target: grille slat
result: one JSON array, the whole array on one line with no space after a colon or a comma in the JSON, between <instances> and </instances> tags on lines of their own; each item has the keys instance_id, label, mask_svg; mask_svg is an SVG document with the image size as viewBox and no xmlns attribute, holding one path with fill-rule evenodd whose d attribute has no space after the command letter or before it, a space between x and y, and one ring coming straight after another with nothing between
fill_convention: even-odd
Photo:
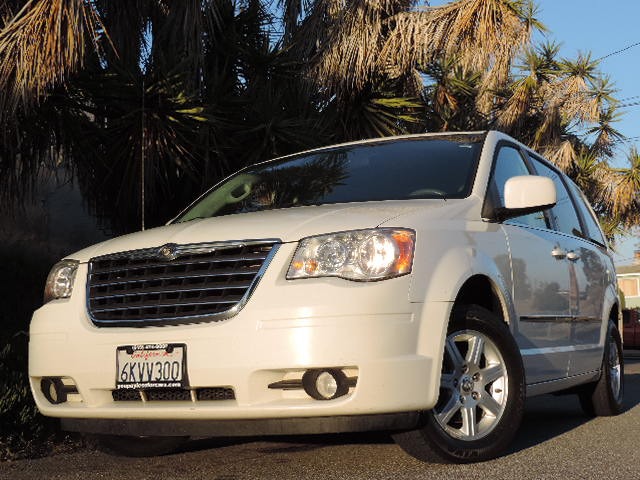
<instances>
[{"instance_id":1,"label":"grille slat","mask_svg":"<svg viewBox=\"0 0 640 480\"><path fill-rule=\"evenodd\" d=\"M241 298L241 296L235 296L235 298L230 298L223 301L217 301L209 300L211 301L193 302L177 301L170 303L159 303L151 305L147 305L141 302L132 303L128 303L127 306L121 307L112 307L100 309L95 309L92 311L96 314L107 312L122 311L133 309L146 309L165 308L187 306L215 305L230 304L236 304Z\"/></svg>"},{"instance_id":2,"label":"grille slat","mask_svg":"<svg viewBox=\"0 0 640 480\"><path fill-rule=\"evenodd\" d=\"M267 255L262 253L260 254L236 256L229 256L228 258L218 259L214 258L198 260L177 260L172 261L172 266L183 266L209 264L213 264L227 262L261 262L266 259ZM165 267L166 263L136 263L137 260L133 260L120 266L101 270L100 273L105 274L119 272L137 268L152 268Z\"/></svg>"},{"instance_id":3,"label":"grille slat","mask_svg":"<svg viewBox=\"0 0 640 480\"><path fill-rule=\"evenodd\" d=\"M90 259L87 286L88 309L94 324L101 326L139 326L160 325L224 319L235 314L247 300L253 286L259 279L277 248L278 240L228 242L209 244L175 245L171 244L156 248L116 253Z\"/></svg>"},{"instance_id":4,"label":"grille slat","mask_svg":"<svg viewBox=\"0 0 640 480\"><path fill-rule=\"evenodd\" d=\"M256 268L251 270L247 270L240 272L234 271L222 272L224 271L210 273L199 275L153 275L141 276L138 278L132 278L125 280L106 282L97 282L92 286L97 287L105 287L117 285L123 285L135 282L146 281L159 281L179 279L207 279L213 277L233 277L243 275L245 276L254 275L258 272L259 268Z\"/></svg>"},{"instance_id":5,"label":"grille slat","mask_svg":"<svg viewBox=\"0 0 640 480\"><path fill-rule=\"evenodd\" d=\"M100 300L110 298L114 298L134 296L140 294L158 295L165 293L171 293L175 291L175 286L169 286L171 287L156 288L152 291L149 291L143 288L132 289L128 289L126 293L120 293L102 296L100 295L94 295L94 300ZM231 290L235 289L242 290L248 289L252 282L238 282L236 283L227 283L220 285L211 284L205 287L181 288L181 291L186 292L195 292L219 290Z\"/></svg>"}]
</instances>

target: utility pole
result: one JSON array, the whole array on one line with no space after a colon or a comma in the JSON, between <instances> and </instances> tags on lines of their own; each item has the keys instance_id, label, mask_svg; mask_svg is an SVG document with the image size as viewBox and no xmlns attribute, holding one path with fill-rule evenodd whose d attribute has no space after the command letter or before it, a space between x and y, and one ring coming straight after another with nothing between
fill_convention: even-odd
<instances>
[{"instance_id":1,"label":"utility pole","mask_svg":"<svg viewBox=\"0 0 640 480\"><path fill-rule=\"evenodd\" d=\"M142 101L141 124L141 199L140 197L141 202L140 206L141 212L141 230L145 230L145 142L146 138L145 131L145 89L144 76L142 79Z\"/></svg>"}]
</instances>

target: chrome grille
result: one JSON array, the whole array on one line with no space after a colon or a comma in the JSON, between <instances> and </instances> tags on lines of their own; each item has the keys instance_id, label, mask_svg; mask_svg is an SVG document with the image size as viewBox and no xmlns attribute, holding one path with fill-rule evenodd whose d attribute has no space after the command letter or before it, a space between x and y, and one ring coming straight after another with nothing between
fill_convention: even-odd
<instances>
[{"instance_id":1,"label":"chrome grille","mask_svg":"<svg viewBox=\"0 0 640 480\"><path fill-rule=\"evenodd\" d=\"M90 260L87 287L88 310L92 320L97 326L143 326L173 324L223 319L233 315L244 305L277 248L277 240L180 245L168 244L160 247L119 253L96 257Z\"/></svg>"}]
</instances>

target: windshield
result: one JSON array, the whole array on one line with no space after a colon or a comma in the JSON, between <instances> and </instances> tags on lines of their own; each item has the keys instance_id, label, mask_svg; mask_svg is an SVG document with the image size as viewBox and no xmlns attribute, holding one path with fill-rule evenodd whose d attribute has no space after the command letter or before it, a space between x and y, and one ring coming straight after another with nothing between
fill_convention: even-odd
<instances>
[{"instance_id":1,"label":"windshield","mask_svg":"<svg viewBox=\"0 0 640 480\"><path fill-rule=\"evenodd\" d=\"M175 221L182 222L194 219L257 211L323 204L428 198L435 199L466 198L470 193L484 136L474 135L454 135L452 136L408 139L338 147L263 163L245 168L216 186L204 195Z\"/></svg>"}]
</instances>

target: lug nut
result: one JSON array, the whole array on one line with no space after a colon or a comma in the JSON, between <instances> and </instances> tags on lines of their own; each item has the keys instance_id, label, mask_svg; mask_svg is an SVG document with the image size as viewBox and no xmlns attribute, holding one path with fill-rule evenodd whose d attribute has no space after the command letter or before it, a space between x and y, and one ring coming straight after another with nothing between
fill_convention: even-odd
<instances>
[{"instance_id":1,"label":"lug nut","mask_svg":"<svg viewBox=\"0 0 640 480\"><path fill-rule=\"evenodd\" d=\"M473 393L472 391L472 397L474 400L478 400L480 396L479 393L474 391Z\"/></svg>"},{"instance_id":2,"label":"lug nut","mask_svg":"<svg viewBox=\"0 0 640 480\"><path fill-rule=\"evenodd\" d=\"M464 404L465 403L465 399L464 396L460 396L459 399L460 403Z\"/></svg>"}]
</instances>

